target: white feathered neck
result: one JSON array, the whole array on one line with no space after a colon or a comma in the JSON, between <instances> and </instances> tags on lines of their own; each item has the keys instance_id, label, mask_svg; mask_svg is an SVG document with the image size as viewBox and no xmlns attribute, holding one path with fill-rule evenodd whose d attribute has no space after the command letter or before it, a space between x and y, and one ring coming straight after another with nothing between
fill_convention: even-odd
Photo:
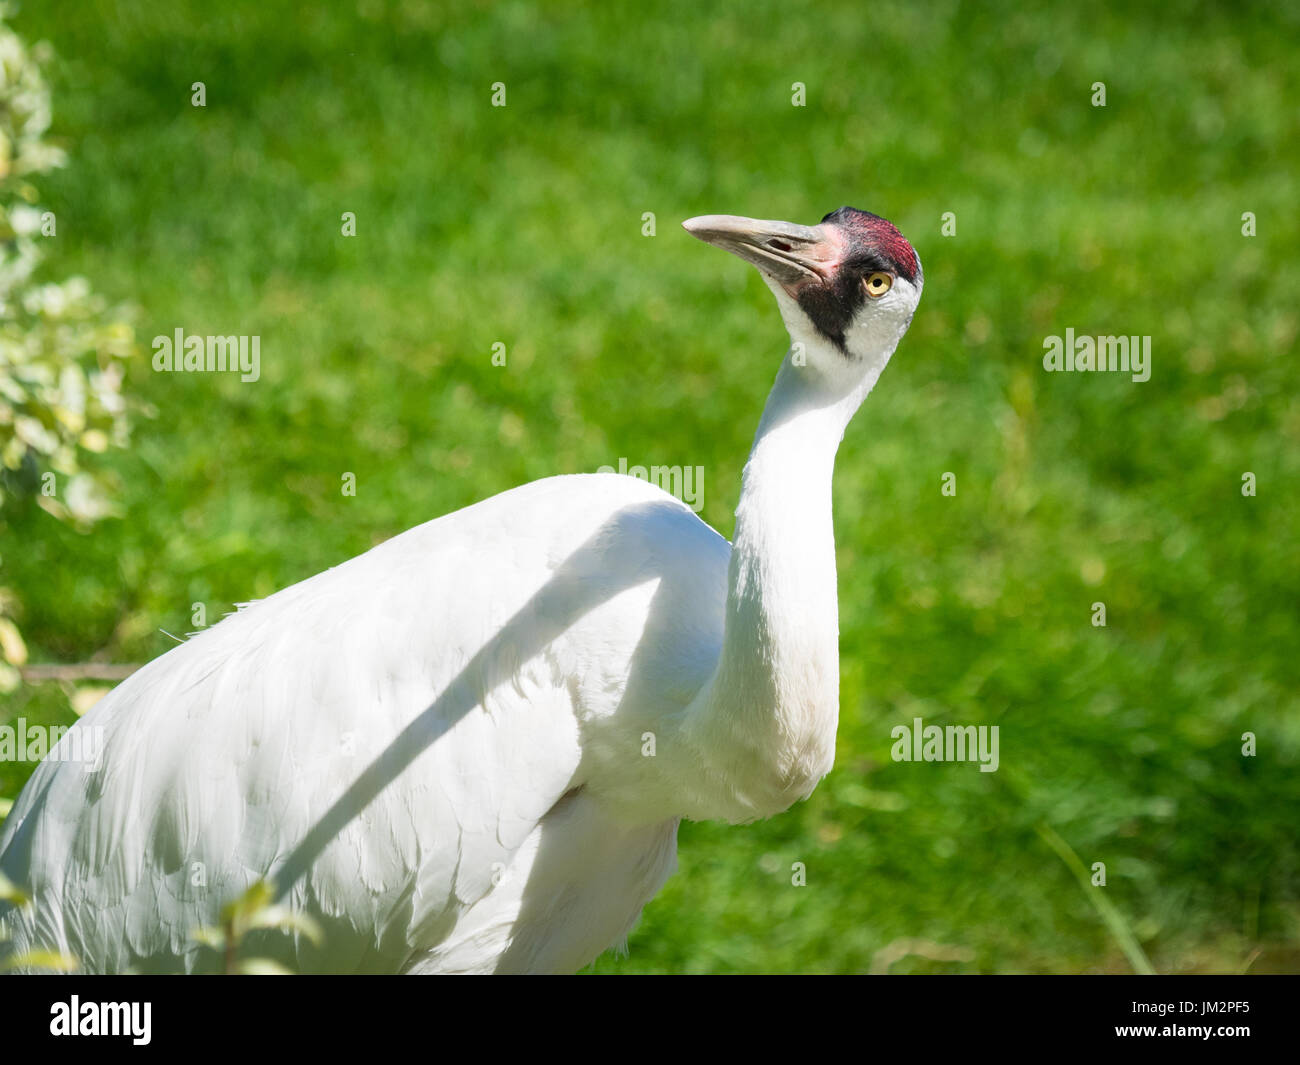
<instances>
[{"instance_id":1,"label":"white feathered neck","mask_svg":"<svg viewBox=\"0 0 1300 1065\"><path fill-rule=\"evenodd\" d=\"M713 677L694 703L690 731L698 731L703 751L729 751L728 764L709 766L729 782L736 807L726 816L737 821L774 814L807 795L832 766L838 715L838 605L832 502L832 478L835 456L847 426L892 355L896 341L869 362L855 361L821 339L804 337L787 354L768 399L743 476L732 550L723 647Z\"/></svg>"}]
</instances>

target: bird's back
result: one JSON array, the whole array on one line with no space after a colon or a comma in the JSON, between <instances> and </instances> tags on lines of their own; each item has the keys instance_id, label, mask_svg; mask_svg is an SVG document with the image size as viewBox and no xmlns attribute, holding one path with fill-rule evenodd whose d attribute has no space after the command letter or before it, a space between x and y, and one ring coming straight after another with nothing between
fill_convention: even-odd
<instances>
[{"instance_id":1,"label":"bird's back","mask_svg":"<svg viewBox=\"0 0 1300 1065\"><path fill-rule=\"evenodd\" d=\"M62 949L94 971L201 969L215 960L190 937L255 880L305 871L289 899L324 925L324 947L266 932L258 950L306 969L341 971L494 968L550 968L583 963L607 927L621 935L671 868L676 820L664 795L641 804L624 790L621 760L638 758L646 725L685 706L708 679L721 642L729 546L678 501L642 481L610 474L557 477L529 484L409 531L346 563L245 608L146 666L105 697L37 768L0 834L0 871L33 892L33 907L6 915L16 949ZM94 730L95 764L59 760L79 730ZM537 926L541 922L591 926L559 943ZM611 891L581 891L583 854L592 864L588 883L609 877Z\"/></svg>"}]
</instances>

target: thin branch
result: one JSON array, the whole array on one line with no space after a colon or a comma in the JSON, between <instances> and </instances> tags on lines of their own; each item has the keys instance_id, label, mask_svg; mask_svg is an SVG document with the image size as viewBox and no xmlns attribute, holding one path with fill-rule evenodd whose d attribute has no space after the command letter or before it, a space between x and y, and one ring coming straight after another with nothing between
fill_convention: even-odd
<instances>
[{"instance_id":1,"label":"thin branch","mask_svg":"<svg viewBox=\"0 0 1300 1065\"><path fill-rule=\"evenodd\" d=\"M52 664L30 665L19 668L23 681L30 684L54 681L74 681L95 680L120 681L125 679L140 668L141 664L123 664L87 662L74 664Z\"/></svg>"}]
</instances>

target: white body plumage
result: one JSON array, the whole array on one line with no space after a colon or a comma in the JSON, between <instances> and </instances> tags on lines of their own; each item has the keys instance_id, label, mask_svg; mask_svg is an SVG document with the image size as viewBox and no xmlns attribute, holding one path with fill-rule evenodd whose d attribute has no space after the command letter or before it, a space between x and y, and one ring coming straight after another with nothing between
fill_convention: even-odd
<instances>
[{"instance_id":1,"label":"white body plumage","mask_svg":"<svg viewBox=\"0 0 1300 1065\"><path fill-rule=\"evenodd\" d=\"M806 281L734 247L762 268L796 344L780 370L745 472L733 548L680 501L637 479L608 474L555 477L526 485L408 531L354 559L243 609L152 662L105 697L76 727L102 730L102 755L94 767L49 758L31 778L0 833L0 871L32 893L33 906L3 916L15 949L56 948L94 971L194 971L216 963L191 935L259 877L282 884L288 902L323 925L320 948L299 936L266 931L256 949L306 972L572 972L624 937L673 868L680 818L744 821L777 813L808 794L832 764L838 709L838 638L831 488L834 455L845 427L892 354L920 295L919 262L896 277L891 300L872 298L835 340L820 309L800 311ZM832 279L849 259L843 234L825 225L776 229L784 250L803 231L802 271ZM704 239L727 246L736 235L713 219Z\"/></svg>"}]
</instances>

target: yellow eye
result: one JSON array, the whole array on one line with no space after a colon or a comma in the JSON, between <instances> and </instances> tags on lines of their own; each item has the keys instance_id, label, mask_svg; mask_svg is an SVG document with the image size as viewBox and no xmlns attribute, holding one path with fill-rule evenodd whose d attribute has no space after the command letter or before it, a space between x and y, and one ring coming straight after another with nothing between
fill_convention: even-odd
<instances>
[{"instance_id":1,"label":"yellow eye","mask_svg":"<svg viewBox=\"0 0 1300 1065\"><path fill-rule=\"evenodd\" d=\"M889 291L892 286L892 277L888 273L880 272L874 272L865 279L864 284L867 295L873 298L879 298Z\"/></svg>"}]
</instances>

